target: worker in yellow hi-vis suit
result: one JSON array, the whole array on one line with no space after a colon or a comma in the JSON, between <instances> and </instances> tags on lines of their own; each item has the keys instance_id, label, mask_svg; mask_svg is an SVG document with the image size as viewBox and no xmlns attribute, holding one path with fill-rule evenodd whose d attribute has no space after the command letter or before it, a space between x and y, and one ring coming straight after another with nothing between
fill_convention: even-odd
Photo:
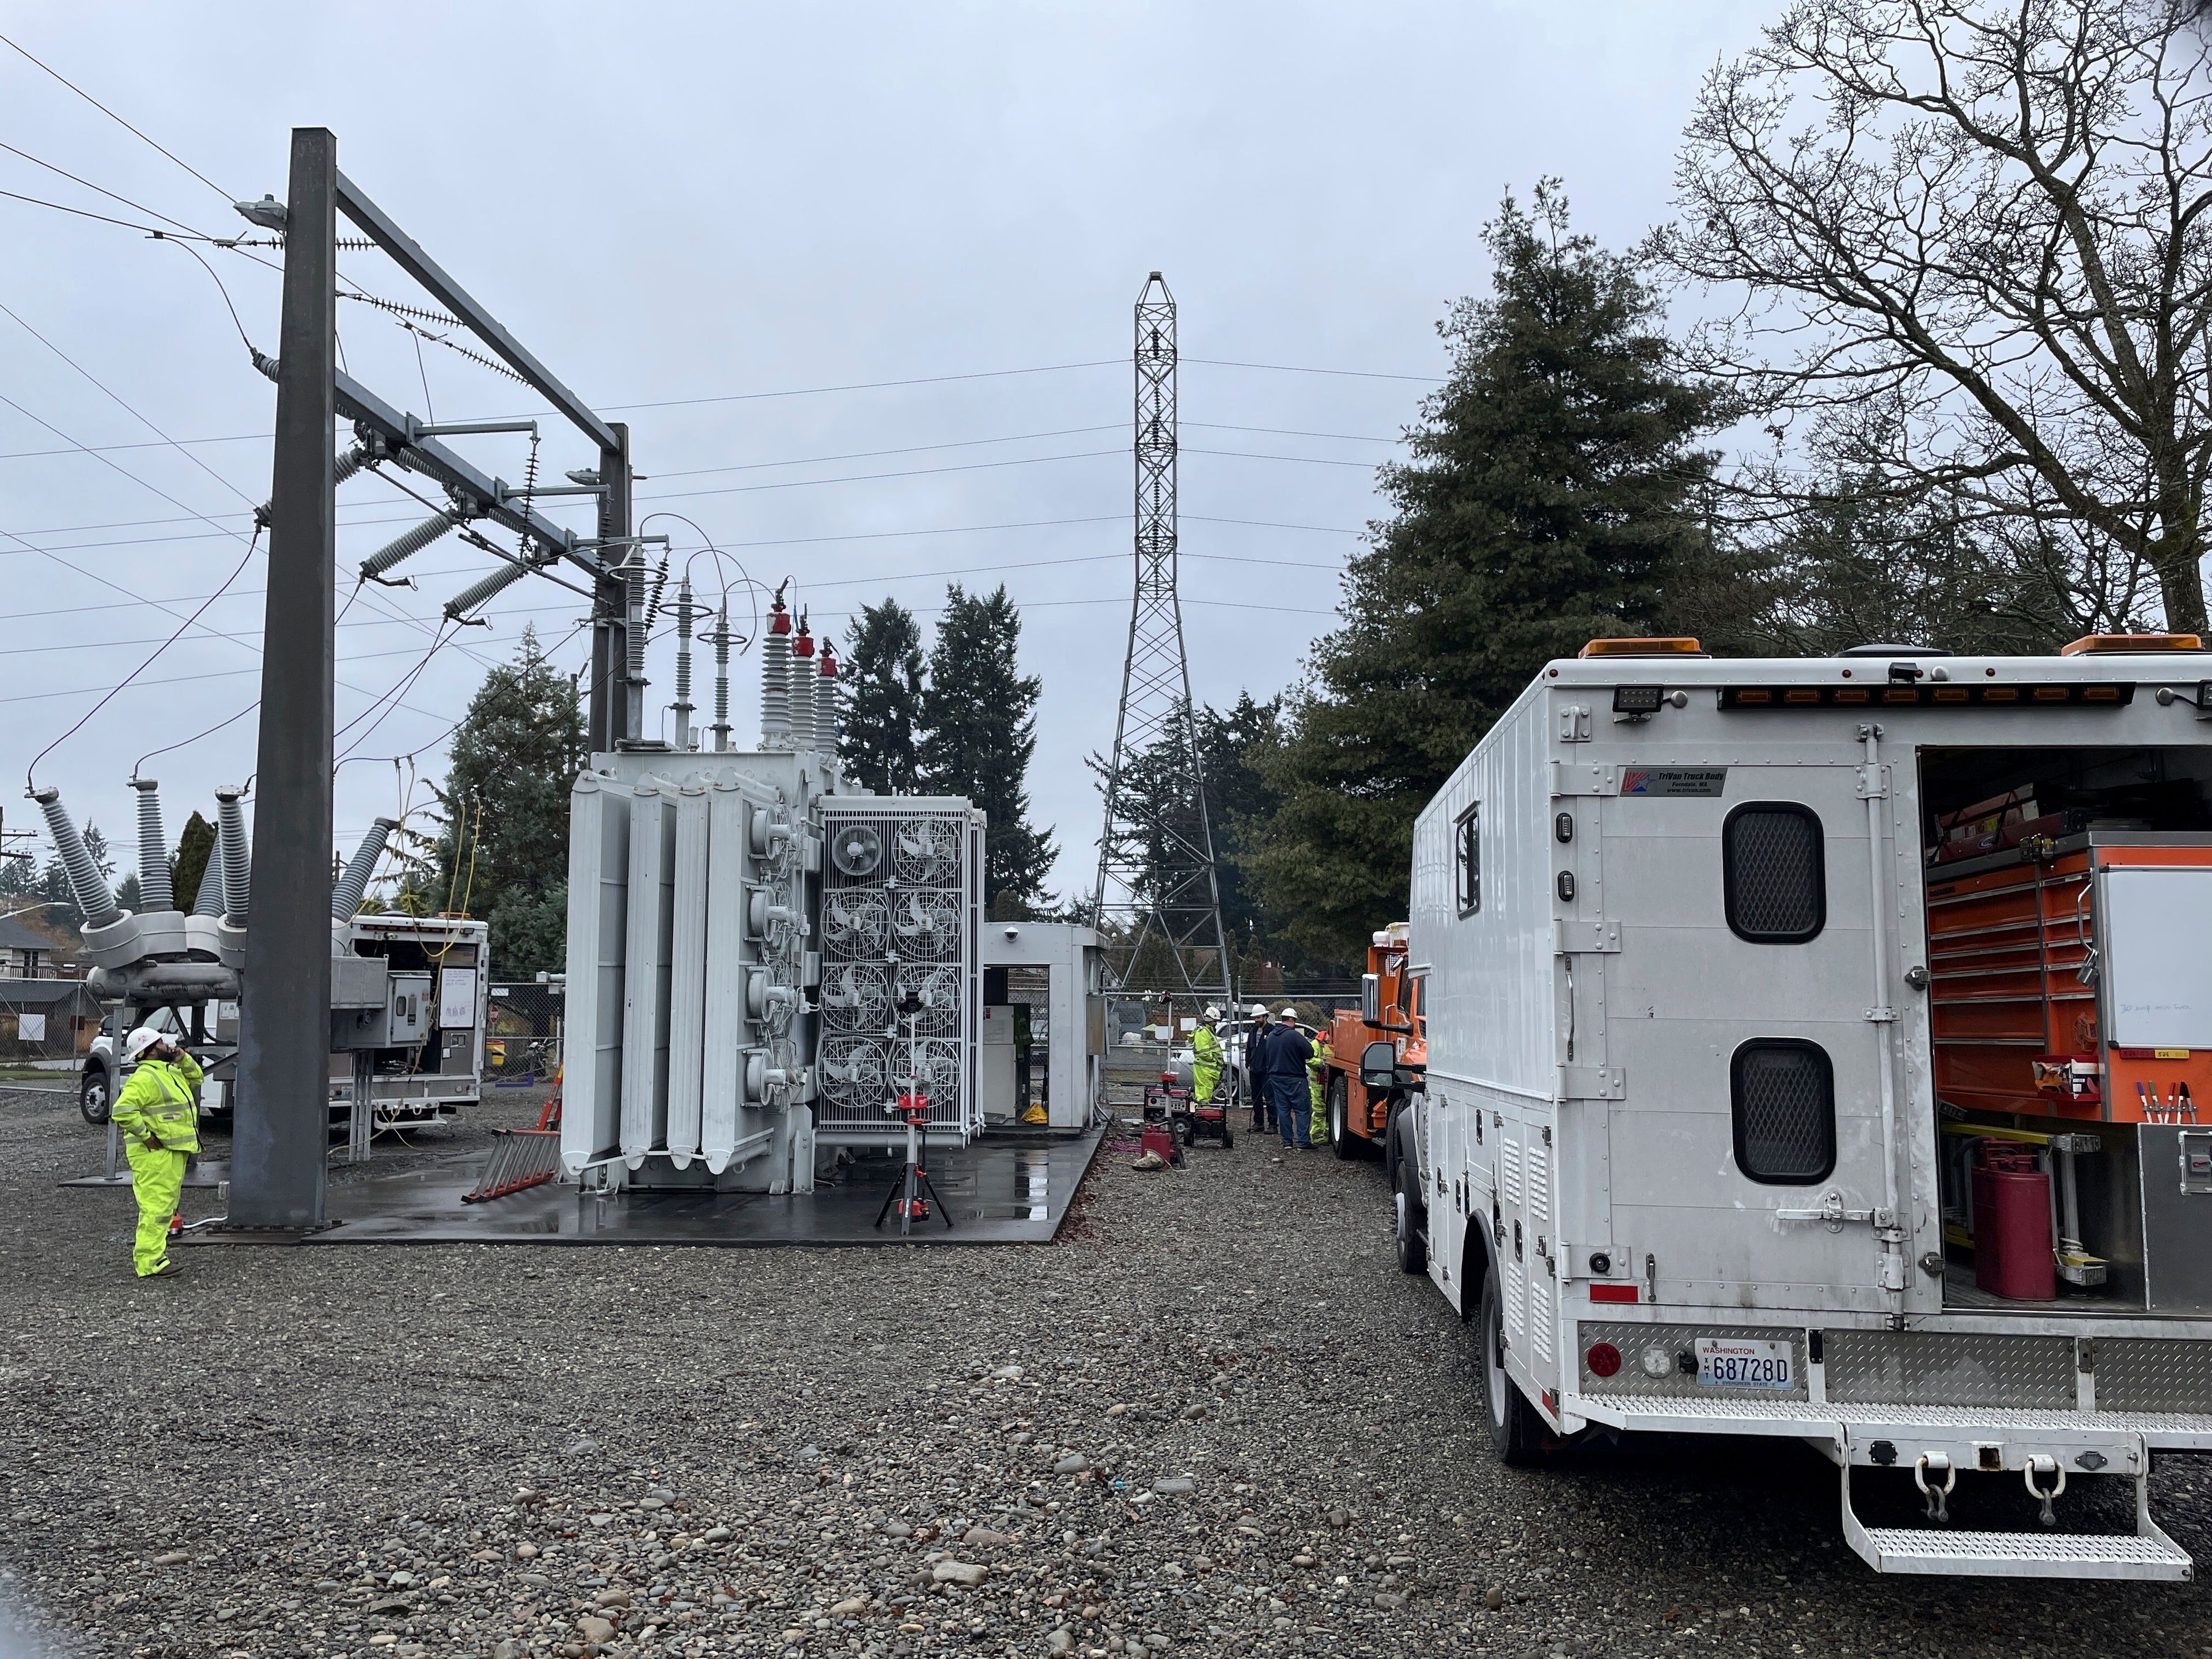
<instances>
[{"instance_id":1,"label":"worker in yellow hi-vis suit","mask_svg":"<svg viewBox=\"0 0 2212 1659\"><path fill-rule=\"evenodd\" d=\"M1310 1099L1310 1133L1312 1143L1317 1146L1328 1142L1330 1132L1326 1101L1328 1074L1325 1065L1334 1056L1330 1030L1324 1026L1316 1031L1313 1053L1307 1063Z\"/></svg>"},{"instance_id":2,"label":"worker in yellow hi-vis suit","mask_svg":"<svg viewBox=\"0 0 2212 1659\"><path fill-rule=\"evenodd\" d=\"M173 1274L179 1270L168 1258L167 1243L172 1217L177 1215L187 1155L198 1151L197 1091L204 1075L198 1063L160 1030L141 1026L129 1034L124 1043L124 1059L136 1065L115 1103L112 1115L130 1161L139 1213L133 1252L134 1270L140 1278Z\"/></svg>"},{"instance_id":3,"label":"worker in yellow hi-vis suit","mask_svg":"<svg viewBox=\"0 0 2212 1659\"><path fill-rule=\"evenodd\" d=\"M1212 1104L1224 1070L1224 1048L1215 1027L1222 1014L1219 1007L1210 1005L1193 1033L1192 1097L1194 1106L1206 1106Z\"/></svg>"}]
</instances>

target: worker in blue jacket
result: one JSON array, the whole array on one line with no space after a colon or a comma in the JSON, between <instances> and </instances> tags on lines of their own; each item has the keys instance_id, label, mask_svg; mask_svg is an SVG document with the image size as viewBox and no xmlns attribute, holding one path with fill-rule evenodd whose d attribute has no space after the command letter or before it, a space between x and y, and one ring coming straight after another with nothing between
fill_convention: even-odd
<instances>
[{"instance_id":1,"label":"worker in blue jacket","mask_svg":"<svg viewBox=\"0 0 2212 1659\"><path fill-rule=\"evenodd\" d=\"M1297 1027L1297 1009L1285 1006L1272 1031L1268 1047L1268 1085L1274 1116L1283 1146L1310 1150L1313 1146L1309 1123L1308 1098L1310 1087L1306 1067L1313 1054L1312 1045Z\"/></svg>"},{"instance_id":2,"label":"worker in blue jacket","mask_svg":"<svg viewBox=\"0 0 2212 1659\"><path fill-rule=\"evenodd\" d=\"M1269 1066L1268 1042L1272 1031L1269 1013L1264 1004L1255 1003L1250 1009L1250 1022L1246 1030L1243 1055L1243 1080L1253 1112L1253 1128L1255 1133L1265 1132L1272 1122L1272 1103L1267 1079Z\"/></svg>"}]
</instances>

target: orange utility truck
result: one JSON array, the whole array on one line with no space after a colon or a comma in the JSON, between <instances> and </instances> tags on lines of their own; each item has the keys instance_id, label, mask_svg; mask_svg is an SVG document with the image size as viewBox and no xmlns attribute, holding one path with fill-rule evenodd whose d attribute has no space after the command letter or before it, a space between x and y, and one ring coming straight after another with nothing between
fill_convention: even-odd
<instances>
[{"instance_id":1,"label":"orange utility truck","mask_svg":"<svg viewBox=\"0 0 2212 1659\"><path fill-rule=\"evenodd\" d=\"M1359 1008L1337 1010L1328 1036L1332 1055L1323 1062L1328 1134L1336 1156L1346 1160L1364 1156L1370 1145L1384 1147L1386 1165L1393 1161L1392 1128L1407 1097L1402 1089L1370 1089L1360 1081L1362 1054L1375 1042L1390 1042L1397 1051L1399 1070L1418 1072L1425 1067L1425 1030L1421 1012L1420 986L1408 962L1408 924L1401 921L1371 935Z\"/></svg>"}]
</instances>

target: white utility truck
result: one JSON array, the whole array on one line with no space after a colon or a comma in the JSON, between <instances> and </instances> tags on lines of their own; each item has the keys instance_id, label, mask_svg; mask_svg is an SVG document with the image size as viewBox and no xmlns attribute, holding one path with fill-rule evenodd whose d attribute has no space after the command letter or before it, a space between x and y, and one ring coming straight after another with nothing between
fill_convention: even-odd
<instances>
[{"instance_id":1,"label":"white utility truck","mask_svg":"<svg viewBox=\"0 0 2212 1659\"><path fill-rule=\"evenodd\" d=\"M1711 659L1691 640L1602 641L1546 668L1422 812L1413 838L1411 950L1425 986L1426 1075L1378 1042L1361 1055L1364 1081L1412 1094L1389 1148L1401 1267L1431 1277L1480 1334L1493 1441L1508 1462L1535 1461L1577 1436L1653 1431L1802 1438L1838 1466L1847 1540L1881 1571L2185 1580L2191 1561L2152 1521L2145 1484L2154 1451L2212 1451L2212 660L2190 635L2097 636L2054 658L1968 658L1885 645L1820 660ZM2097 1528L2083 1492L2131 1480L2134 1524ZM1852 1506L1855 1471L1865 1500L1925 1505L1869 1525Z\"/></svg>"}]
</instances>

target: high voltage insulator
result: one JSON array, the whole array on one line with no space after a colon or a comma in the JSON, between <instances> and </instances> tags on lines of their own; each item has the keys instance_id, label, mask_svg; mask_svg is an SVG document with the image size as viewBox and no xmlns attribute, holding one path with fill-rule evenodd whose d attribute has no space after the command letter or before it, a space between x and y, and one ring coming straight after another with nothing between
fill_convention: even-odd
<instances>
[{"instance_id":1,"label":"high voltage insulator","mask_svg":"<svg viewBox=\"0 0 2212 1659\"><path fill-rule=\"evenodd\" d=\"M428 546L467 520L467 516L457 508L445 509L401 533L362 564L359 574L362 580L379 580L386 572Z\"/></svg>"},{"instance_id":2,"label":"high voltage insulator","mask_svg":"<svg viewBox=\"0 0 2212 1659\"><path fill-rule=\"evenodd\" d=\"M503 590L532 573L531 567L520 563L507 563L501 566L446 604L443 615L450 621L460 622L471 611Z\"/></svg>"},{"instance_id":3,"label":"high voltage insulator","mask_svg":"<svg viewBox=\"0 0 2212 1659\"><path fill-rule=\"evenodd\" d=\"M681 579L677 605L677 618L678 639L676 667L676 700L672 706L677 715L676 747L680 750L690 747L690 716L695 708L690 700L692 678L693 598L688 574Z\"/></svg>"},{"instance_id":4,"label":"high voltage insulator","mask_svg":"<svg viewBox=\"0 0 2212 1659\"><path fill-rule=\"evenodd\" d=\"M167 911L175 908L157 781L133 777L130 785L137 793L137 821L141 908L147 913Z\"/></svg>"},{"instance_id":5,"label":"high voltage insulator","mask_svg":"<svg viewBox=\"0 0 2212 1659\"><path fill-rule=\"evenodd\" d=\"M792 623L780 591L774 600L762 654L763 689L762 747L767 750L790 747L793 735L790 686Z\"/></svg>"},{"instance_id":6,"label":"high voltage insulator","mask_svg":"<svg viewBox=\"0 0 2212 1659\"><path fill-rule=\"evenodd\" d=\"M248 921L251 876L251 858L240 804L245 792L240 786L222 786L216 792L218 811L218 840L223 853L222 878L223 920L234 927L243 927Z\"/></svg>"},{"instance_id":7,"label":"high voltage insulator","mask_svg":"<svg viewBox=\"0 0 2212 1659\"><path fill-rule=\"evenodd\" d=\"M714 752L726 752L731 727L729 719L729 635L726 599L718 611L714 632L710 637L714 647L716 665L714 734Z\"/></svg>"},{"instance_id":8,"label":"high voltage insulator","mask_svg":"<svg viewBox=\"0 0 2212 1659\"><path fill-rule=\"evenodd\" d=\"M334 921L349 922L359 908L391 833L400 827L397 820L380 816L364 836L333 890L330 911Z\"/></svg>"},{"instance_id":9,"label":"high voltage insulator","mask_svg":"<svg viewBox=\"0 0 2212 1659\"><path fill-rule=\"evenodd\" d=\"M121 919L121 908L60 799L59 788L50 786L32 794L46 820L49 831L87 925L94 928L107 927Z\"/></svg>"},{"instance_id":10,"label":"high voltage insulator","mask_svg":"<svg viewBox=\"0 0 2212 1659\"><path fill-rule=\"evenodd\" d=\"M196 894L192 914L207 917L218 917L222 914L223 862L220 837L210 848Z\"/></svg>"}]
</instances>

